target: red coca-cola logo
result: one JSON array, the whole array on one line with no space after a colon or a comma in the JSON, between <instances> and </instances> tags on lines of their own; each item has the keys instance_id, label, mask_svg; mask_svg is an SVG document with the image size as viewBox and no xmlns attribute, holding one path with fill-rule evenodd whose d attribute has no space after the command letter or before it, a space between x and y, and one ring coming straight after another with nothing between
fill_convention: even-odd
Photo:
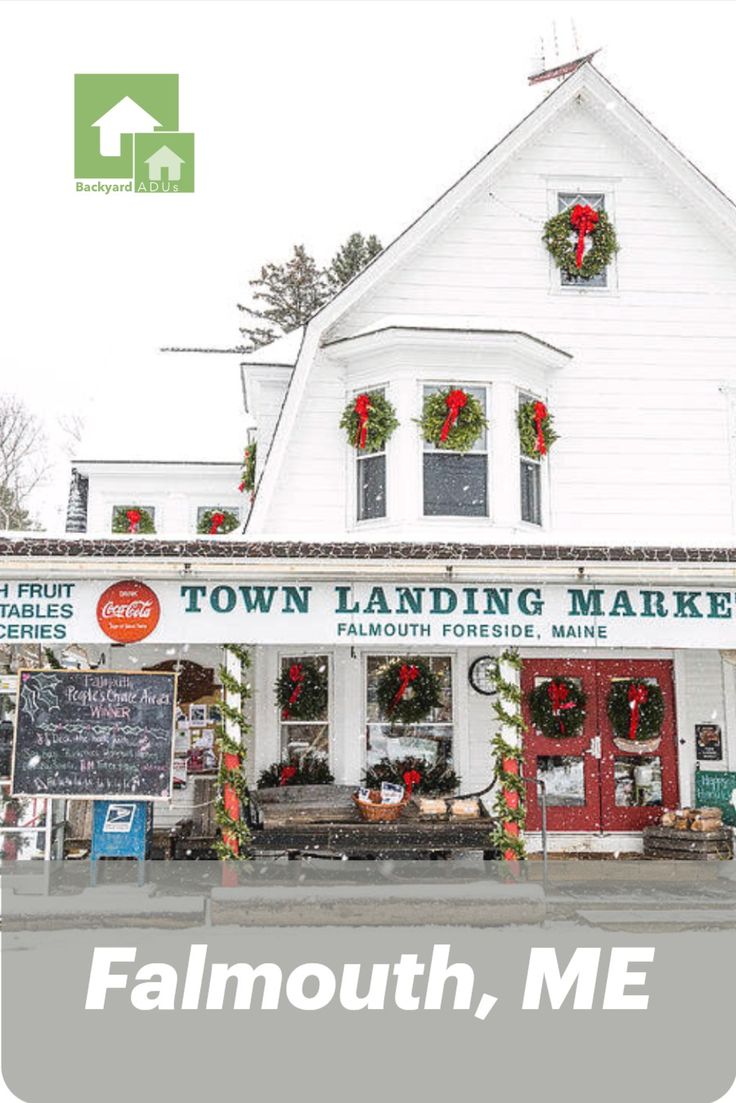
<instances>
[{"instance_id":1,"label":"red coca-cola logo","mask_svg":"<svg viewBox=\"0 0 736 1103\"><path fill-rule=\"evenodd\" d=\"M144 583L133 581L124 581L112 585L105 590L99 599L97 606L97 616L98 622L104 633L115 642L124 643L136 643L150 635L157 626L160 616L160 603L154 591Z\"/></svg>"}]
</instances>

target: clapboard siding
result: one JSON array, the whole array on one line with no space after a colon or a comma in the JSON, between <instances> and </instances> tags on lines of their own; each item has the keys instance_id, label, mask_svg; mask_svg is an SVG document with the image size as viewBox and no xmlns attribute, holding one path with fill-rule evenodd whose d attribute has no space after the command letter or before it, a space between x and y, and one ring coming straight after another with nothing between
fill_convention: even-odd
<instances>
[{"instance_id":1,"label":"clapboard siding","mask_svg":"<svg viewBox=\"0 0 736 1103\"><path fill-rule=\"evenodd\" d=\"M677 193L676 181L664 178L617 123L577 102L561 113L544 135L523 147L496 177L485 180L443 229L420 244L336 322L325 338L330 340L409 319L415 325L516 330L529 333L573 354L570 364L551 376L547 394L561 437L549 460L551 518L546 529L496 527L492 521L447 521L456 539L485 540L515 532L515 539L597 542L605 535L626 542L720 543L734 540L731 440L734 433L722 385L736 385L736 254ZM280 477L284 492L275 496L263 529L276 533L344 533L352 512L353 468L338 421L355 373L364 387L364 377L348 360L344 370L318 352L313 365L297 437L290 440ZM557 190L605 191L622 247L610 274L610 291L562 289L541 239L542 227L553 207ZM396 536L429 537L443 522L422 519L418 505L413 514L357 527L367 537L380 528ZM395 447L389 449L389 477L400 478L415 458ZM419 449L417 437L404 433L402 448ZM399 410L403 420L418 416L416 406ZM447 379L459 378L448 353ZM416 378L438 378L434 368Z\"/></svg>"}]
</instances>

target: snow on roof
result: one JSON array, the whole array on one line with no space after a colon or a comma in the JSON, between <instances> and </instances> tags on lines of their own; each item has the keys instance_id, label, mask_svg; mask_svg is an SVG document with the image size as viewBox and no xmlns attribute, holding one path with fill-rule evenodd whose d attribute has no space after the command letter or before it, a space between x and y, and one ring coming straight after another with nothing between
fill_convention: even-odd
<instances>
[{"instance_id":1,"label":"snow on roof","mask_svg":"<svg viewBox=\"0 0 736 1103\"><path fill-rule=\"evenodd\" d=\"M252 352L243 354L241 360L244 365L252 364L265 365L273 364L293 366L296 362L302 342L304 327L299 327L287 334L277 338L272 342Z\"/></svg>"}]
</instances>

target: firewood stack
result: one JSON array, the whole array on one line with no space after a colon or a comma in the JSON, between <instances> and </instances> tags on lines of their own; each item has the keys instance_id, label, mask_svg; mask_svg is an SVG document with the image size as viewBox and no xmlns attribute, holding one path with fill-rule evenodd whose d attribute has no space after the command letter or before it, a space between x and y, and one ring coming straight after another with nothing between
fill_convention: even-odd
<instances>
[{"instance_id":1,"label":"firewood stack","mask_svg":"<svg viewBox=\"0 0 736 1103\"><path fill-rule=\"evenodd\" d=\"M661 819L661 826L683 831L706 832L720 830L723 826L723 819L722 810L717 807L704 807L700 808L686 808L663 812Z\"/></svg>"}]
</instances>

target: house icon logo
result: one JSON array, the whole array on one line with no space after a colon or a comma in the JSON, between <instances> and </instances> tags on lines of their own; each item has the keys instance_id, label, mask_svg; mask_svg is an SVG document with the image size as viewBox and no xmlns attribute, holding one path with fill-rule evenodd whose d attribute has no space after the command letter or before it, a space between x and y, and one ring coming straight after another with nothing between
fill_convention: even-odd
<instances>
[{"instance_id":1,"label":"house icon logo","mask_svg":"<svg viewBox=\"0 0 736 1103\"><path fill-rule=\"evenodd\" d=\"M179 131L179 77L175 74L76 74L75 81L75 165L76 188L77 192L140 192L164 194L194 192L194 133Z\"/></svg>"}]
</instances>

